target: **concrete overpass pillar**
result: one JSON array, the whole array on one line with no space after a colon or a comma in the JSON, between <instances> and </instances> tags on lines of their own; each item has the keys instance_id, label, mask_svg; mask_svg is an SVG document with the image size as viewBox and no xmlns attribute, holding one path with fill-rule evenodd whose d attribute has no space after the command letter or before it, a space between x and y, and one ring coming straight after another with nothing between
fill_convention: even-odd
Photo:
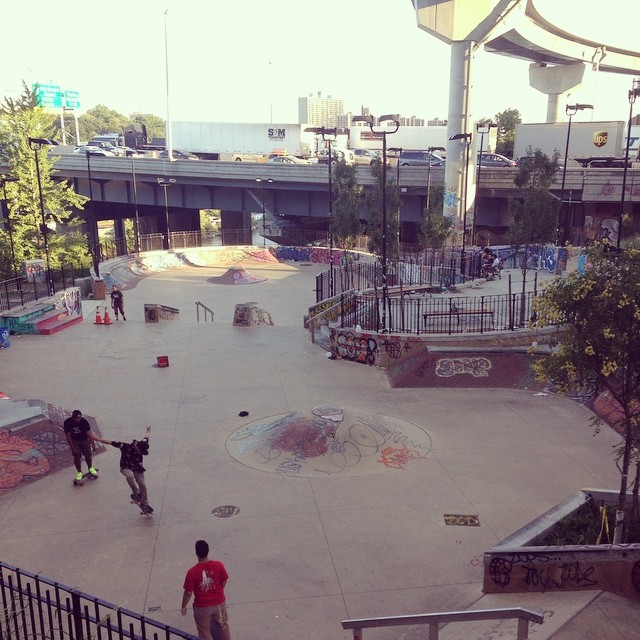
<instances>
[{"instance_id":1,"label":"concrete overpass pillar","mask_svg":"<svg viewBox=\"0 0 640 640\"><path fill-rule=\"evenodd\" d=\"M221 213L221 221L222 245L238 245L236 244L248 245L252 244L251 212L223 211Z\"/></svg>"},{"instance_id":2,"label":"concrete overpass pillar","mask_svg":"<svg viewBox=\"0 0 640 640\"><path fill-rule=\"evenodd\" d=\"M447 159L445 170L444 214L455 219L456 224L455 228L456 244L462 244L465 218L468 227L472 221L465 214L473 203L469 195L474 193L475 185L475 155L471 116L471 73L473 54L475 44L471 41L456 41L451 43L449 104L447 133L448 138L461 134L470 135L467 139L447 140Z\"/></svg>"},{"instance_id":3,"label":"concrete overpass pillar","mask_svg":"<svg viewBox=\"0 0 640 640\"><path fill-rule=\"evenodd\" d=\"M581 84L584 76L585 64L581 62L572 64L548 66L544 63L534 63L529 66L529 79L531 87L548 95L546 123L555 123L564 120L566 100L568 92Z\"/></svg>"}]
</instances>

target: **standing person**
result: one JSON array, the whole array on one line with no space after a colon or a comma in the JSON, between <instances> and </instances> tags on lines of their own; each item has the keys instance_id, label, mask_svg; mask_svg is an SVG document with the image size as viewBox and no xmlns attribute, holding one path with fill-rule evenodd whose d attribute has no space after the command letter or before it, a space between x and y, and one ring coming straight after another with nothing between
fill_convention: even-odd
<instances>
[{"instance_id":1,"label":"standing person","mask_svg":"<svg viewBox=\"0 0 640 640\"><path fill-rule=\"evenodd\" d=\"M199 562L189 569L185 577L181 611L184 617L187 613L187 606L193 593L194 597L193 609L198 635L201 640L212 640L211 628L214 621L219 628L222 640L230 640L230 634L224 589L229 577L222 561L208 560L209 546L205 540L198 540L195 544L195 551Z\"/></svg>"},{"instance_id":2,"label":"standing person","mask_svg":"<svg viewBox=\"0 0 640 640\"><path fill-rule=\"evenodd\" d=\"M110 294L112 308L114 311L116 321L119 319L118 314L121 313L124 321L126 321L124 310L124 297L122 292L116 285L112 285L112 290Z\"/></svg>"},{"instance_id":3,"label":"standing person","mask_svg":"<svg viewBox=\"0 0 640 640\"><path fill-rule=\"evenodd\" d=\"M145 437L139 441L134 439L131 443L125 443L97 437L91 433L92 440L113 446L119 449L121 454L120 461L120 471L124 476L132 492L132 498L138 502L142 510L152 513L153 509L148 503L147 489L144 475L145 469L142 464L142 457L148 455L149 447L149 442L151 427L147 426L145 432Z\"/></svg>"},{"instance_id":4,"label":"standing person","mask_svg":"<svg viewBox=\"0 0 640 640\"><path fill-rule=\"evenodd\" d=\"M83 416L81 411L77 409L72 412L71 417L67 418L63 424L65 436L72 453L77 473L74 480L77 482L82 481L83 475L81 468L81 461L83 456L88 467L88 471L94 478L98 476L97 471L92 465L92 441L94 438L89 423Z\"/></svg>"}]
</instances>

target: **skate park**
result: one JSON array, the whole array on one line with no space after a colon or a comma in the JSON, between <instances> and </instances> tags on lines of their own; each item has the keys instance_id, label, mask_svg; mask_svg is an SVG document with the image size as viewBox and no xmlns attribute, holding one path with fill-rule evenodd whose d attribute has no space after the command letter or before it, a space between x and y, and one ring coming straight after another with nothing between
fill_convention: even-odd
<instances>
[{"instance_id":1,"label":"skate park","mask_svg":"<svg viewBox=\"0 0 640 640\"><path fill-rule=\"evenodd\" d=\"M2 350L3 392L10 400L37 399L66 411L80 407L102 437L125 441L143 437L145 424L152 425L150 454L145 464L152 518L141 516L118 469L118 451L102 450L94 457L100 478L74 488L72 459L68 451L55 452L60 462L36 480L26 481L0 494L2 560L192 633L193 620L179 616L182 580L193 559L193 542L201 537L210 541L212 556L223 560L231 576L227 589L231 631L238 637L351 637L340 621L353 618L523 606L546 612L544 625L532 625L531 637L550 638L558 631L581 633L598 619L604 637L634 620L628 601L601 591L490 595L482 592L484 551L583 487L617 487L618 477L611 453L618 436L607 428L594 438L587 407L571 400L525 388L469 388L464 385L435 388L392 388L385 370L327 357L326 350L312 343L302 319L315 298L315 275L327 269L324 263L245 261L245 270L260 280L241 285L220 284L230 265L166 269L122 284L128 321L94 325L96 300L82 300L84 321L56 334L13 336L11 347ZM236 305L249 302L268 313L273 324L233 326ZM178 318L145 323L145 305L152 303L180 310ZM357 457L327 449L335 435L347 428ZM421 628L367 630L367 637L413 637ZM492 621L473 628L477 637L516 627L511 621ZM449 625L440 632L443 638L468 637L464 625ZM277 442L261 437L268 427L288 421ZM451 514L473 516L478 526L449 525ZM214 318L198 322L196 300L213 310ZM505 287L505 278L484 285L497 290ZM380 434L393 434L398 442L376 441ZM168 367L157 367L159 355L167 357ZM412 453L398 456L399 443Z\"/></svg>"}]
</instances>

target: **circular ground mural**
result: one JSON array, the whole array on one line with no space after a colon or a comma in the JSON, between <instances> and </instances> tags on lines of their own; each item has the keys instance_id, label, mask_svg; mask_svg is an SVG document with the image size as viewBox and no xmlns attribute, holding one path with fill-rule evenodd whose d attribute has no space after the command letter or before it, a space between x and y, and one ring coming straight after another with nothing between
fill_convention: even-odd
<instances>
[{"instance_id":1,"label":"circular ground mural","mask_svg":"<svg viewBox=\"0 0 640 640\"><path fill-rule=\"evenodd\" d=\"M392 470L401 470L426 458L432 447L430 436L415 424L382 414L368 414L356 410L327 406L318 406L313 408L270 417L249 423L233 432L226 442L227 452L239 462L256 469L288 477L356 476L377 474Z\"/></svg>"}]
</instances>

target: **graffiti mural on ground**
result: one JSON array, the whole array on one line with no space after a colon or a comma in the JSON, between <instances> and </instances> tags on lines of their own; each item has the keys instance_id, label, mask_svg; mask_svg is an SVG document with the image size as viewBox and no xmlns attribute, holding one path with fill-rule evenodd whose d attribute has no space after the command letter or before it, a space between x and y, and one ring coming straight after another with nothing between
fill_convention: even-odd
<instances>
[{"instance_id":1,"label":"graffiti mural on ground","mask_svg":"<svg viewBox=\"0 0 640 640\"><path fill-rule=\"evenodd\" d=\"M414 424L392 417L380 414L371 415L354 410L330 406L317 406L310 409L264 419L241 427L230 436L226 444L227 451L236 460L253 468L286 477L325 477L338 475L344 477L378 474L388 470L402 470L426 458L432 447L430 436Z\"/></svg>"}]
</instances>

